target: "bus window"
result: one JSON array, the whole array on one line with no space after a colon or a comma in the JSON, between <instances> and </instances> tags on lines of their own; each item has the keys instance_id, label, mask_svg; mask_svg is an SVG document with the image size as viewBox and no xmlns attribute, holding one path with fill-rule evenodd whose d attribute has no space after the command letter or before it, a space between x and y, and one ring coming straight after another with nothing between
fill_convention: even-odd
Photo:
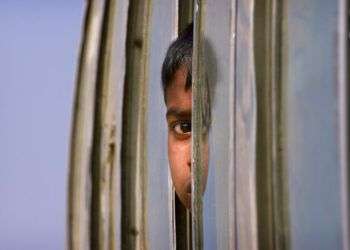
<instances>
[{"instance_id":1,"label":"bus window","mask_svg":"<svg viewBox=\"0 0 350 250\"><path fill-rule=\"evenodd\" d=\"M161 3L150 1L88 1L77 82L70 168L68 245L70 249L321 249L349 249L348 158L349 103L348 98L348 8L346 0L320 3L315 0L278 1L274 0L240 0L172 1Z\"/></svg>"}]
</instances>

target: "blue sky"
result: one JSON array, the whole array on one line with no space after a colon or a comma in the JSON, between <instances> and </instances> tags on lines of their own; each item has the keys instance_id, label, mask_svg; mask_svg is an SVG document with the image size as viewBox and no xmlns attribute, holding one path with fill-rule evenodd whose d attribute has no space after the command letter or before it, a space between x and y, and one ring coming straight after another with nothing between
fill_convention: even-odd
<instances>
[{"instance_id":1,"label":"blue sky","mask_svg":"<svg viewBox=\"0 0 350 250\"><path fill-rule=\"evenodd\" d=\"M75 74L80 38L84 7L83 0L50 1L0 0L0 28L1 32L0 45L0 161L0 250L65 249L65 237L67 170L71 116Z\"/></svg>"}]
</instances>

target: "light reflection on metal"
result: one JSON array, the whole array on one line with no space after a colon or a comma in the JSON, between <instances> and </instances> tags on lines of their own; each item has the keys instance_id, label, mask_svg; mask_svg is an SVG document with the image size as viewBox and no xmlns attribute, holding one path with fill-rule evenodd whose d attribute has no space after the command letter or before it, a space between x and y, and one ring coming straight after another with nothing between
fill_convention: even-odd
<instances>
[{"instance_id":1,"label":"light reflection on metal","mask_svg":"<svg viewBox=\"0 0 350 250\"><path fill-rule=\"evenodd\" d=\"M339 133L338 138L340 146L339 153L340 160L341 188L341 204L342 228L343 250L350 250L350 211L349 190L350 186L349 177L350 179L349 170L349 121L350 111L349 104L350 106L349 96L350 92L349 83L350 76L349 75L349 55L350 43L349 38L347 35L349 31L349 3L345 0L339 0L338 9L338 35L337 54L338 58L337 65L338 70L337 74L338 88L338 94L339 102L338 100Z\"/></svg>"},{"instance_id":2,"label":"light reflection on metal","mask_svg":"<svg viewBox=\"0 0 350 250\"><path fill-rule=\"evenodd\" d=\"M123 110L123 122L122 151L121 158L122 162L121 173L122 197L121 231L122 243L121 249L131 250L136 249L148 249L147 232L147 179L147 157L146 130L148 84L149 80L148 70L149 64L149 33L151 9L151 0L142 1L132 0L129 1L128 24L126 50L126 65L124 95Z\"/></svg>"},{"instance_id":3,"label":"light reflection on metal","mask_svg":"<svg viewBox=\"0 0 350 250\"><path fill-rule=\"evenodd\" d=\"M72 133L71 140L71 150L69 175L68 228L68 248L72 250L85 249L90 249L90 218L91 186L90 163L91 148L93 144L94 112L96 78L98 70L100 37L104 15L104 1L90 1L86 3L86 10L84 28L84 32L81 47L79 67L77 75L77 79L74 108Z\"/></svg>"},{"instance_id":4,"label":"light reflection on metal","mask_svg":"<svg viewBox=\"0 0 350 250\"><path fill-rule=\"evenodd\" d=\"M254 0L238 0L237 5L236 58L235 83L235 173L236 219L236 249L245 249L258 250L257 214L256 193L256 157L257 115L256 83L254 49Z\"/></svg>"},{"instance_id":5,"label":"light reflection on metal","mask_svg":"<svg viewBox=\"0 0 350 250\"><path fill-rule=\"evenodd\" d=\"M71 153L69 183L69 207L68 230L68 249L77 250L84 249L114 249L117 243L116 222L116 204L115 197L117 185L116 172L116 137L116 129L115 118L115 94L114 61L113 56L115 40L115 18L116 6L114 0L106 1L91 1L87 2L86 16L77 82L71 143Z\"/></svg>"}]
</instances>

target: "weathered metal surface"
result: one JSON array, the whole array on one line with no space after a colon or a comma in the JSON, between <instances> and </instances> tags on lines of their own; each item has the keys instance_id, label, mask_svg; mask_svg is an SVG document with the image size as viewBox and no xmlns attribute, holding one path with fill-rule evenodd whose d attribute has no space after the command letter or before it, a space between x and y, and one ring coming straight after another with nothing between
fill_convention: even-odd
<instances>
[{"instance_id":1,"label":"weathered metal surface","mask_svg":"<svg viewBox=\"0 0 350 250\"><path fill-rule=\"evenodd\" d=\"M258 1L255 6L255 22L254 37L255 35L254 47L257 94L257 159L256 164L257 174L258 229L259 245L259 249L288 249L289 245L288 220L288 203L286 166L282 164L283 136L281 129L282 125L281 120L282 103L280 98L281 92L281 70L282 65L281 54L281 31L283 18L282 13L282 2L274 0Z\"/></svg>"},{"instance_id":2,"label":"weathered metal surface","mask_svg":"<svg viewBox=\"0 0 350 250\"><path fill-rule=\"evenodd\" d=\"M106 1L102 34L100 48L100 56L96 87L94 132L93 145L91 160L92 188L91 213L91 249L114 249L115 243L114 237L115 233L114 215L115 209L113 199L113 179L115 163L115 96L115 79L111 79L112 63L112 52L114 40L115 24L115 0Z\"/></svg>"},{"instance_id":3,"label":"weathered metal surface","mask_svg":"<svg viewBox=\"0 0 350 250\"><path fill-rule=\"evenodd\" d=\"M268 10L266 14L268 18L267 23L267 35L268 39L266 44L269 55L267 57L269 61L266 62L267 68L265 82L268 87L268 100L269 104L266 108L265 113L268 119L266 132L270 141L270 150L267 156L269 158L268 163L270 168L271 179L267 179L270 183L270 188L272 203L272 211L269 212L272 219L271 224L272 233L271 237L273 249L281 249L286 250L290 249L289 218L288 172L287 167L283 163L284 138L282 116L283 108L283 103L281 99L282 88L282 76L281 71L284 62L282 59L282 26L284 19L282 14L284 5L282 1L273 0L268 2ZM268 241L266 238L260 238L259 242ZM267 244L265 249L272 249Z\"/></svg>"},{"instance_id":4,"label":"weathered metal surface","mask_svg":"<svg viewBox=\"0 0 350 250\"><path fill-rule=\"evenodd\" d=\"M205 120L204 114L205 104L205 73L203 56L204 42L204 35L203 31L204 25L204 9L205 1L197 0L194 3L194 30L193 47L192 70L192 151L191 178L192 194L191 198L192 200L191 204L192 218L192 248L195 250L199 250L203 249L203 238L202 201L202 187L204 166L203 162L205 142L205 138L207 135L204 130Z\"/></svg>"},{"instance_id":5,"label":"weathered metal surface","mask_svg":"<svg viewBox=\"0 0 350 250\"><path fill-rule=\"evenodd\" d=\"M117 202L120 191L118 175L120 170L119 159L121 127L121 105L117 105L117 97L122 99L123 92L119 92L123 87L124 81L117 83L124 68L124 62L118 56L124 48L116 46L117 42L125 43L125 36L122 32L118 37L116 30L123 30L126 25L126 14L125 1L117 6L114 0L107 1L89 1L87 11L87 19L77 83L76 105L73 125L70 174L70 214L75 215L70 217L69 232L69 249L116 249L120 241L120 232L118 225L120 213L117 207ZM84 238L80 237L83 231L85 233ZM84 215L84 220L78 217Z\"/></svg>"},{"instance_id":6,"label":"weathered metal surface","mask_svg":"<svg viewBox=\"0 0 350 250\"><path fill-rule=\"evenodd\" d=\"M172 206L173 192L168 163L167 150L167 133L166 110L163 92L161 85L161 68L168 47L171 41L176 37L178 25L178 5L177 1L169 1L153 0L152 5L149 33L149 67L148 69L149 81L147 97L148 101L147 122L147 152L148 172L147 189L148 193L147 198L147 207L148 211L147 216L148 229L147 236L149 249L175 249L175 241Z\"/></svg>"},{"instance_id":7,"label":"weathered metal surface","mask_svg":"<svg viewBox=\"0 0 350 250\"><path fill-rule=\"evenodd\" d=\"M146 124L147 98L148 94L147 92L149 77L149 36L151 1L143 1L131 0L129 4L128 25L126 51L126 69L124 93L123 127L122 146L122 164L121 169L122 191L122 212L121 216L122 230L122 249L132 250L133 249L147 249L147 216L148 210L146 205L147 193L147 163Z\"/></svg>"},{"instance_id":8,"label":"weathered metal surface","mask_svg":"<svg viewBox=\"0 0 350 250\"><path fill-rule=\"evenodd\" d=\"M93 144L93 136L95 113L95 99L96 81L100 57L100 43L103 25L105 1L88 1L86 7L86 13L84 27L77 78L72 130L69 176L68 205L68 248L72 250L84 249L90 249L90 214L91 210L90 206L91 198L91 182L90 163Z\"/></svg>"},{"instance_id":9,"label":"weathered metal surface","mask_svg":"<svg viewBox=\"0 0 350 250\"><path fill-rule=\"evenodd\" d=\"M235 86L235 176L236 222L236 249L245 249L258 250L258 245L256 190L256 156L257 116L256 83L254 53L254 1L250 0L237 0L237 7L236 55Z\"/></svg>"},{"instance_id":10,"label":"weathered metal surface","mask_svg":"<svg viewBox=\"0 0 350 250\"><path fill-rule=\"evenodd\" d=\"M347 31L346 23L347 9L346 2L342 0L331 1L321 0L305 0L287 1L283 14L285 18L283 28L283 89L282 93L283 101L283 128L286 145L283 158L288 169L288 178L291 249L348 249L348 225L349 221L348 212L348 144L348 118L347 87L348 83L347 68Z\"/></svg>"}]
</instances>

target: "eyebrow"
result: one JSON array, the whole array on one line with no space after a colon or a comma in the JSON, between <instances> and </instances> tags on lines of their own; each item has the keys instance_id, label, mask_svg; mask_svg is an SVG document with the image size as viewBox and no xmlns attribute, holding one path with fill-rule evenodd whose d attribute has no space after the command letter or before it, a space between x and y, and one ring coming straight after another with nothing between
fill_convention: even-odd
<instances>
[{"instance_id":1,"label":"eyebrow","mask_svg":"<svg viewBox=\"0 0 350 250\"><path fill-rule=\"evenodd\" d=\"M171 108L167 111L166 115L167 119L169 116L182 117L191 117L191 110L189 109L184 110L182 109L175 108Z\"/></svg>"}]
</instances>

